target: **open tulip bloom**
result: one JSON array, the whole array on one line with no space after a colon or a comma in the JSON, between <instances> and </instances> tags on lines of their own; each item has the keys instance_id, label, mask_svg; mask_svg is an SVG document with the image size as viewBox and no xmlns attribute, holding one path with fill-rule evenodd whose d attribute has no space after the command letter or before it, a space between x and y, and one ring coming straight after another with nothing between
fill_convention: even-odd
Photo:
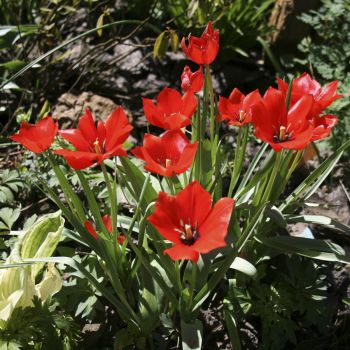
<instances>
[{"instance_id":1,"label":"open tulip bloom","mask_svg":"<svg viewBox=\"0 0 350 350\"><path fill-rule=\"evenodd\" d=\"M250 93L246 96L240 92L236 87L230 95L228 99L221 96L220 95L219 100L218 109L220 114L221 120L228 120L230 125L242 126L248 124L252 122L252 118L251 107L259 101L261 100L260 93L256 90Z\"/></svg>"},{"instance_id":2,"label":"open tulip bloom","mask_svg":"<svg viewBox=\"0 0 350 350\"><path fill-rule=\"evenodd\" d=\"M96 127L91 112L88 108L85 113L79 120L77 129L60 130L60 136L72 144L76 150L61 149L54 152L64 157L69 165L77 170L87 168L95 163L100 164L106 159L115 156L126 156L127 154L122 145L128 137L132 128L122 108L120 106L112 112L105 122L99 120Z\"/></svg>"},{"instance_id":3,"label":"open tulip bloom","mask_svg":"<svg viewBox=\"0 0 350 350\"><path fill-rule=\"evenodd\" d=\"M145 169L151 172L164 176L170 177L184 172L190 167L194 159L198 142L191 144L185 135L180 130L166 131L160 138L149 134L144 135L144 142L143 147L137 147L131 152L137 157L145 161Z\"/></svg>"},{"instance_id":4,"label":"open tulip bloom","mask_svg":"<svg viewBox=\"0 0 350 350\"><path fill-rule=\"evenodd\" d=\"M225 239L234 203L233 199L227 198L221 198L212 208L212 199L210 193L204 190L198 182L194 181L181 191L175 196L170 196L164 192L160 192L157 199L154 212L148 219L157 229L164 238L174 243L174 246L165 250L164 253L169 255L174 260L188 259L197 262L200 253L207 253L217 248L224 247L226 244Z\"/></svg>"},{"instance_id":5,"label":"open tulip bloom","mask_svg":"<svg viewBox=\"0 0 350 350\"><path fill-rule=\"evenodd\" d=\"M291 84L278 80L278 90L270 86L262 97L257 90L244 94L234 87L229 98L220 97L219 102L213 87L210 66L219 51L219 32L209 23L202 36L182 40L182 49L189 59L205 67L193 72L186 66L181 77L184 94L167 87L160 92L155 102L143 97L143 111L149 123L162 129L153 134L145 134L141 143L128 154L123 146L132 129L123 109L119 107L104 121L95 122L89 110L80 118L76 129L60 130L54 153L49 150L57 133L57 124L50 116L33 124L22 123L18 134L12 135L11 139L50 162L60 184L60 190L49 185L39 171L37 175L39 185L57 205L70 223L70 238L90 248L99 266L87 269L75 260L71 265L89 280L94 289L108 301L123 327L115 339L126 339L126 345L147 343L163 320L179 329L183 343L189 338L201 344L199 313L202 304L210 298L215 290L224 293L227 288L218 288L230 270L231 278L238 283L242 275L234 273L235 269L248 275L247 279L255 275L261 261L273 254L292 253L342 263L350 260L340 246L327 244L323 255L323 242L319 240L296 237L278 237L277 229L299 221L301 217L297 212L327 176L350 143L346 143L318 167L286 197L285 188L294 171L299 165L306 148L311 142L327 137L337 122L337 116L325 114L324 109L342 95L336 93L337 81L323 87L305 73ZM226 152L231 145L225 142L226 135L220 131L221 120L227 121L232 127L235 139L233 152ZM228 312L231 320L237 316L235 307L228 309L224 303L225 316ZM89 175L96 176L102 170L104 182L94 183ZM248 142L252 142L255 152L251 158L246 151ZM74 186L70 184L71 172L79 179ZM313 223L312 216L303 216L303 222ZM99 194L106 186L108 199ZM110 214L101 217L100 208ZM195 95L203 86L203 94ZM82 188L76 193L77 184ZM140 164L140 158L144 163L144 169ZM95 163L102 166L92 168Z\"/></svg>"},{"instance_id":6,"label":"open tulip bloom","mask_svg":"<svg viewBox=\"0 0 350 350\"><path fill-rule=\"evenodd\" d=\"M144 112L149 123L164 129L171 130L181 129L191 124L191 119L197 108L197 100L191 90L182 95L176 90L166 87L159 94L157 98L157 106L151 99L143 98L143 106Z\"/></svg>"},{"instance_id":7,"label":"open tulip bloom","mask_svg":"<svg viewBox=\"0 0 350 350\"><path fill-rule=\"evenodd\" d=\"M53 142L58 130L58 124L54 121L52 117L48 116L40 120L35 124L30 124L26 122L22 122L20 129L18 133L11 136L10 139L23 145L27 149L35 153L41 153L49 149Z\"/></svg>"}]
</instances>

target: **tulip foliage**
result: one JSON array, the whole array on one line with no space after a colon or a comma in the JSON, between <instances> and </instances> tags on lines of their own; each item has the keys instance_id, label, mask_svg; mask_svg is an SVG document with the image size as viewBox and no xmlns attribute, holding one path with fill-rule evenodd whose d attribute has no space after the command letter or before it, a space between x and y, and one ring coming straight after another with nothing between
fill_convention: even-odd
<instances>
[{"instance_id":1,"label":"tulip foliage","mask_svg":"<svg viewBox=\"0 0 350 350\"><path fill-rule=\"evenodd\" d=\"M72 227L71 237L95 253L109 283L103 286L77 263L71 264L82 273L113 307L125 327L116 332L115 341L118 349L131 344L146 348L153 331L165 323L170 324L185 348L201 348L202 325L198 318L200 309L208 305L214 292L225 279L229 270L243 272L253 278L265 249L274 249L278 252L294 253L323 260L349 262L349 258L339 246L322 244L316 239L305 242L305 238L278 236L276 231L290 222L297 222L299 218L307 222L313 222L313 218L294 214L314 192L332 170L346 148L350 146L350 140L327 159L288 195L283 195L286 185L299 164L306 149L312 146L312 142L327 137L337 122L337 117L326 114L325 108L341 96L336 93L337 81L322 87L306 73L290 82L279 79L277 88L270 87L262 96L257 89L245 95L235 87L229 97L217 96L213 88L210 64L215 60L219 50L219 31L210 22L200 37L190 36L181 41L182 50L189 60L195 63L193 73L187 65L180 78L183 93L168 87L152 98L143 98L143 110L153 132L145 135L140 145L128 152L124 146L132 127L122 107L118 107L105 122L94 120L89 110L79 119L76 129L57 130L57 123L49 116L34 125L23 123L12 139L47 160L54 170L65 198L62 202L58 194L38 174L38 182L47 195L55 202ZM91 167L102 172L108 194L108 201L104 202L92 191L88 176ZM84 195L75 193L60 165L64 164L77 175ZM246 151L249 140L260 146L253 158L249 159ZM236 136L233 152L227 153L227 134ZM120 193L124 194L132 208L130 214L120 203ZM231 319L235 317L234 307L229 309ZM57 262L66 262L58 257ZM238 332L230 332L231 337Z\"/></svg>"}]
</instances>

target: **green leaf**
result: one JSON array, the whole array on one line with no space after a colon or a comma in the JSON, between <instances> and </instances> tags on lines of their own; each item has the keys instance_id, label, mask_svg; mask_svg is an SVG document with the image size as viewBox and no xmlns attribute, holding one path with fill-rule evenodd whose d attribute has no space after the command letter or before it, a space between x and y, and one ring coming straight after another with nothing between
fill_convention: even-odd
<instances>
[{"instance_id":1,"label":"green leaf","mask_svg":"<svg viewBox=\"0 0 350 350\"><path fill-rule=\"evenodd\" d=\"M139 197L140 197L143 185L145 182L145 176L137 166L132 163L132 161L125 157L121 157L120 160L122 164L123 168L122 169L125 173L129 182L130 180L131 185L136 196L135 200L138 202ZM145 192L140 205L143 211L147 208L147 206L157 198L157 193L154 189L150 182L148 182Z\"/></svg>"},{"instance_id":2,"label":"green leaf","mask_svg":"<svg viewBox=\"0 0 350 350\"><path fill-rule=\"evenodd\" d=\"M320 215L299 215L295 216L291 215L287 215L285 218L288 223L297 223L301 222L305 223L316 224L329 227L329 228L336 229L341 231L347 235L350 235L350 227L333 219L332 218Z\"/></svg>"},{"instance_id":3,"label":"green leaf","mask_svg":"<svg viewBox=\"0 0 350 350\"><path fill-rule=\"evenodd\" d=\"M103 28L100 28L103 26L104 20L104 13L102 13L99 17L96 24L97 32L98 36L101 37L103 33Z\"/></svg>"},{"instance_id":4,"label":"green leaf","mask_svg":"<svg viewBox=\"0 0 350 350\"><path fill-rule=\"evenodd\" d=\"M242 349L239 335L239 332L235 318L234 311L231 304L228 304L224 309L224 317L226 325L229 335L231 344L234 350L240 350Z\"/></svg>"},{"instance_id":5,"label":"green leaf","mask_svg":"<svg viewBox=\"0 0 350 350\"><path fill-rule=\"evenodd\" d=\"M241 272L253 278L255 278L257 275L257 271L254 265L249 262L246 260L239 257L236 257L232 264L231 264L230 268Z\"/></svg>"},{"instance_id":6,"label":"green leaf","mask_svg":"<svg viewBox=\"0 0 350 350\"><path fill-rule=\"evenodd\" d=\"M77 261L72 258L64 257L48 257L44 258L38 258L26 259L23 261L28 263L39 262L47 263L52 262L70 266L79 273L81 277L88 279L91 284L113 305L123 318L126 323L133 324L138 327L137 323L130 317L130 313L128 309L120 302L110 290L105 287L83 266Z\"/></svg>"},{"instance_id":7,"label":"green leaf","mask_svg":"<svg viewBox=\"0 0 350 350\"><path fill-rule=\"evenodd\" d=\"M290 213L294 211L297 207L311 196L319 187L333 169L346 149L350 146L350 140L349 140L341 146L335 153L326 160L305 179L286 199L282 205L278 208L285 213Z\"/></svg>"},{"instance_id":8,"label":"green leaf","mask_svg":"<svg viewBox=\"0 0 350 350\"><path fill-rule=\"evenodd\" d=\"M273 220L279 227L284 228L287 226L287 221L286 219L281 212L276 206L267 206L265 210L265 214Z\"/></svg>"},{"instance_id":9,"label":"green leaf","mask_svg":"<svg viewBox=\"0 0 350 350\"><path fill-rule=\"evenodd\" d=\"M17 220L18 219L20 214L20 210L19 208L15 208L15 209L5 207L0 209L0 231L5 230L10 231L13 225Z\"/></svg>"},{"instance_id":10,"label":"green leaf","mask_svg":"<svg viewBox=\"0 0 350 350\"><path fill-rule=\"evenodd\" d=\"M155 61L157 58L162 59L165 55L169 44L168 31L163 31L157 38L155 42L153 52L153 57Z\"/></svg>"},{"instance_id":11,"label":"green leaf","mask_svg":"<svg viewBox=\"0 0 350 350\"><path fill-rule=\"evenodd\" d=\"M288 253L293 253L312 258L320 260L344 263L350 263L350 256L347 256L344 251L339 245L325 241L316 239L311 239L300 237L281 236L277 237L262 237L256 238L257 241L266 245L272 248Z\"/></svg>"},{"instance_id":12,"label":"green leaf","mask_svg":"<svg viewBox=\"0 0 350 350\"><path fill-rule=\"evenodd\" d=\"M33 226L27 230L21 238L21 259L32 258L36 258L50 256L53 254L60 240L64 225L64 220L61 215L61 211L57 211L57 212L40 217L38 221ZM44 264L37 264L31 268L32 279L34 280Z\"/></svg>"},{"instance_id":13,"label":"green leaf","mask_svg":"<svg viewBox=\"0 0 350 350\"><path fill-rule=\"evenodd\" d=\"M173 52L177 52L179 45L179 38L177 34L174 30L170 30L170 44Z\"/></svg>"},{"instance_id":14,"label":"green leaf","mask_svg":"<svg viewBox=\"0 0 350 350\"><path fill-rule=\"evenodd\" d=\"M19 60L13 60L11 61L10 61L0 64L0 68L3 68L10 71L17 71L24 67L26 64L26 62Z\"/></svg>"},{"instance_id":15,"label":"green leaf","mask_svg":"<svg viewBox=\"0 0 350 350\"><path fill-rule=\"evenodd\" d=\"M194 323L186 323L182 321L181 322L181 327L182 349L184 350L195 350L193 349L199 350L202 348L203 326L201 321L196 319Z\"/></svg>"}]
</instances>

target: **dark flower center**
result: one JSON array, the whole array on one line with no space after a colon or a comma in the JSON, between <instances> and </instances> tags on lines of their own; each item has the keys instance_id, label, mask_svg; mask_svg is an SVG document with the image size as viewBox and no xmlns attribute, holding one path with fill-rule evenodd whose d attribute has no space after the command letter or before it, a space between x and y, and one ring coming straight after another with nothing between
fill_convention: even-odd
<instances>
[{"instance_id":1,"label":"dark flower center","mask_svg":"<svg viewBox=\"0 0 350 350\"><path fill-rule=\"evenodd\" d=\"M186 224L185 225L181 224L181 226L184 228L181 230L176 229L176 231L180 234L180 238L183 244L188 245L193 245L198 238L199 236L197 229L191 227L193 226Z\"/></svg>"},{"instance_id":2,"label":"dark flower center","mask_svg":"<svg viewBox=\"0 0 350 350\"><path fill-rule=\"evenodd\" d=\"M287 141L292 137L293 132L288 132L288 128L287 128L284 126L280 126L278 134L276 130L275 131L275 135L273 136L273 140L275 143L279 143Z\"/></svg>"}]
</instances>

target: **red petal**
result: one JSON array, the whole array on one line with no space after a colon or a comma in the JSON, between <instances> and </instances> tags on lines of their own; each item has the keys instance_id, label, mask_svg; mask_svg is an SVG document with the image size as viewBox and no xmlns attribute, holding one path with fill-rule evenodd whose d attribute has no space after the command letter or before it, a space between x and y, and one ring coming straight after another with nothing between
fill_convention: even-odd
<instances>
[{"instance_id":1,"label":"red petal","mask_svg":"<svg viewBox=\"0 0 350 350\"><path fill-rule=\"evenodd\" d=\"M69 165L75 169L78 170L84 169L92 165L99 160L99 155L95 153L84 152L67 150L63 149L59 149L61 150L57 150L53 153L63 156L66 160Z\"/></svg>"},{"instance_id":2,"label":"red petal","mask_svg":"<svg viewBox=\"0 0 350 350\"><path fill-rule=\"evenodd\" d=\"M94 228L94 227L90 221L85 221L84 226L89 233L90 233L93 238L97 240L99 237L97 233Z\"/></svg>"},{"instance_id":3,"label":"red petal","mask_svg":"<svg viewBox=\"0 0 350 350\"><path fill-rule=\"evenodd\" d=\"M153 125L157 126L161 128L164 128L164 115L160 112L151 99L143 98L142 97L143 105L143 109L146 117L149 123Z\"/></svg>"},{"instance_id":4,"label":"red petal","mask_svg":"<svg viewBox=\"0 0 350 350\"><path fill-rule=\"evenodd\" d=\"M240 104L242 103L245 96L243 93L241 93L239 89L235 88L234 88L229 97L229 102L232 104Z\"/></svg>"},{"instance_id":5,"label":"red petal","mask_svg":"<svg viewBox=\"0 0 350 350\"><path fill-rule=\"evenodd\" d=\"M178 216L183 220L184 224L190 224L194 228L199 227L208 215L211 209L212 199L210 193L203 189L203 188L197 181L193 181L184 189L177 194L176 199L177 206L179 211Z\"/></svg>"},{"instance_id":6,"label":"red petal","mask_svg":"<svg viewBox=\"0 0 350 350\"><path fill-rule=\"evenodd\" d=\"M108 232L112 233L112 224L111 217L108 215L104 215L102 218L102 220Z\"/></svg>"},{"instance_id":7,"label":"red petal","mask_svg":"<svg viewBox=\"0 0 350 350\"><path fill-rule=\"evenodd\" d=\"M179 111L180 113L188 118L191 118L195 112L198 104L197 100L193 92L191 91L187 91L183 96L181 100L181 104L177 106L178 109L180 105L180 109Z\"/></svg>"},{"instance_id":8,"label":"red petal","mask_svg":"<svg viewBox=\"0 0 350 350\"><path fill-rule=\"evenodd\" d=\"M179 108L181 101L181 94L177 91L173 89L166 87L159 93L159 94L157 98L157 105L159 110L163 113L167 115L171 115L171 114L179 112Z\"/></svg>"},{"instance_id":9,"label":"red petal","mask_svg":"<svg viewBox=\"0 0 350 350\"><path fill-rule=\"evenodd\" d=\"M180 113L175 113L177 114L174 114L165 118L164 119L162 128L170 130L175 130L180 129L187 126L191 123L191 120L185 116Z\"/></svg>"},{"instance_id":10,"label":"red petal","mask_svg":"<svg viewBox=\"0 0 350 350\"><path fill-rule=\"evenodd\" d=\"M287 121L287 125L291 125L289 127L290 131L299 132L297 131L304 128L305 123L308 123L307 118L308 117L310 112L313 105L313 97L310 95L304 95L301 99L296 102L289 110L288 113Z\"/></svg>"},{"instance_id":11,"label":"red petal","mask_svg":"<svg viewBox=\"0 0 350 350\"><path fill-rule=\"evenodd\" d=\"M106 145L105 147L106 151L110 152L114 149L122 144L129 136L130 132L133 128L129 123L128 119L124 111L121 107L117 107L111 114L107 119L105 124L106 134Z\"/></svg>"},{"instance_id":12,"label":"red petal","mask_svg":"<svg viewBox=\"0 0 350 350\"><path fill-rule=\"evenodd\" d=\"M164 254L165 254L169 255L172 260L181 260L183 259L188 260L192 260L193 262L197 262L199 257L199 253L192 249L192 246L190 246L182 244L176 244L176 245L172 247L165 250L164 249Z\"/></svg>"},{"instance_id":13,"label":"red petal","mask_svg":"<svg viewBox=\"0 0 350 350\"><path fill-rule=\"evenodd\" d=\"M178 211L175 197L169 195L164 192L160 192L157 199L155 206L155 210L153 214L148 217L147 219L158 231L165 239L170 241L176 244L181 242L179 233L174 230L177 229L181 229L180 220L177 214Z\"/></svg>"},{"instance_id":14,"label":"red petal","mask_svg":"<svg viewBox=\"0 0 350 350\"><path fill-rule=\"evenodd\" d=\"M194 159L197 150L198 142L195 142L195 143L187 145L184 149L180 157L175 166L170 167L170 168L174 173L179 174L180 174L186 171L191 165Z\"/></svg>"},{"instance_id":15,"label":"red petal","mask_svg":"<svg viewBox=\"0 0 350 350\"><path fill-rule=\"evenodd\" d=\"M230 220L234 205L234 200L229 198L222 198L216 203L208 216L204 222L198 229L199 237L192 247L195 250L201 253L207 253L212 250L221 247L226 246L225 238L227 234L227 231Z\"/></svg>"},{"instance_id":16,"label":"red petal","mask_svg":"<svg viewBox=\"0 0 350 350\"><path fill-rule=\"evenodd\" d=\"M84 137L88 142L90 144L92 144L96 140L98 136L97 131L90 109L86 109L85 113L79 120L78 124L78 128L81 132Z\"/></svg>"},{"instance_id":17,"label":"red petal","mask_svg":"<svg viewBox=\"0 0 350 350\"><path fill-rule=\"evenodd\" d=\"M278 131L280 126L287 126L287 112L285 103L285 99L282 93L278 90L270 87L266 92L263 98L263 102L269 115L269 119L271 120L272 124ZM266 124L269 121L265 120Z\"/></svg>"},{"instance_id":18,"label":"red petal","mask_svg":"<svg viewBox=\"0 0 350 350\"><path fill-rule=\"evenodd\" d=\"M35 125L24 122L22 123L18 134L10 135L10 139L21 144L26 148L31 151L35 153L41 153L48 149L51 145L57 133L58 127L57 123L54 122L53 118L49 116L40 120Z\"/></svg>"},{"instance_id":19,"label":"red petal","mask_svg":"<svg viewBox=\"0 0 350 350\"><path fill-rule=\"evenodd\" d=\"M59 133L61 137L69 142L79 151L85 151L89 152L90 148L90 144L88 142L84 137L82 133L79 129L69 129L65 130L60 130Z\"/></svg>"}]
</instances>

